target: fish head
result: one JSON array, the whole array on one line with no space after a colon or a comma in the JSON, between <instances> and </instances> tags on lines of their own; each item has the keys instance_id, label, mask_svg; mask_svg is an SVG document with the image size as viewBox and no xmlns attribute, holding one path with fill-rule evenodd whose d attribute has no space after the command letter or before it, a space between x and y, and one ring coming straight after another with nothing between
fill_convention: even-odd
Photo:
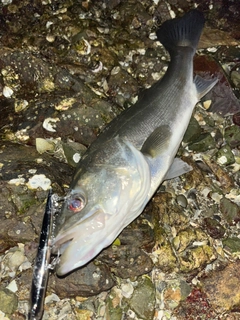
<instances>
[{"instance_id":1,"label":"fish head","mask_svg":"<svg viewBox=\"0 0 240 320\"><path fill-rule=\"evenodd\" d=\"M138 171L125 168L102 168L96 172L83 175L75 187L70 191L66 197L60 213L56 220L55 235L53 242L53 253L59 254L59 261L56 266L56 271L58 275L63 275L70 272L75 269L84 265L92 259L104 248L111 244L126 225L127 225L140 214L146 204L141 196L146 197L150 182L146 183L142 181ZM140 191L144 185L144 193Z\"/></svg>"}]
</instances>

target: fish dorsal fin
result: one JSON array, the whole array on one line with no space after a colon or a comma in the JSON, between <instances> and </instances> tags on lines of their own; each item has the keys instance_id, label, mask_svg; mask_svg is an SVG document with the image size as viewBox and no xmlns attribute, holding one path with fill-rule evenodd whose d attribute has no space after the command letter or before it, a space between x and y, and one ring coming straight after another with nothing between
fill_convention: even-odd
<instances>
[{"instance_id":1,"label":"fish dorsal fin","mask_svg":"<svg viewBox=\"0 0 240 320\"><path fill-rule=\"evenodd\" d=\"M208 79L208 80L203 78L198 75L196 75L194 79L194 81L196 88L197 92L197 96L199 100L211 90L218 81L218 79L216 78L212 79Z\"/></svg>"},{"instance_id":2,"label":"fish dorsal fin","mask_svg":"<svg viewBox=\"0 0 240 320\"><path fill-rule=\"evenodd\" d=\"M191 171L192 169L192 167L185 162L179 158L175 158L172 164L169 169L164 178L164 180L167 180L175 178L181 175Z\"/></svg>"},{"instance_id":3,"label":"fish dorsal fin","mask_svg":"<svg viewBox=\"0 0 240 320\"><path fill-rule=\"evenodd\" d=\"M170 129L169 125L163 125L161 126L156 128L145 141L141 149L141 152L153 158L157 157L160 154L164 152L169 145L171 135L172 135L171 129Z\"/></svg>"}]
</instances>

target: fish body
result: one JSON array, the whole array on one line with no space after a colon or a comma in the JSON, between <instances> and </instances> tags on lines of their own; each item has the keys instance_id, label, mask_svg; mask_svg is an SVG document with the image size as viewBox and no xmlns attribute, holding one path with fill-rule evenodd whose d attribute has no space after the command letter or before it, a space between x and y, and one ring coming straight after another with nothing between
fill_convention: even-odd
<instances>
[{"instance_id":1,"label":"fish body","mask_svg":"<svg viewBox=\"0 0 240 320\"><path fill-rule=\"evenodd\" d=\"M181 18L166 21L157 32L157 36L160 41L170 53L171 59L167 72L162 79L144 93L142 99L125 111L110 123L89 148L81 160L74 176L60 214L56 222L56 232L52 250L61 255L56 270L59 275L65 274L85 264L98 254L101 250L111 244L121 231L140 214L163 180L179 175L191 169L179 159L174 160L176 154L190 120L194 107L201 97L209 91L216 83L216 79L207 81L197 76L193 82L193 58L204 24L204 18L201 12L192 10Z\"/></svg>"},{"instance_id":2,"label":"fish body","mask_svg":"<svg viewBox=\"0 0 240 320\"><path fill-rule=\"evenodd\" d=\"M47 285L49 273L49 268L51 252L51 243L53 220L52 192L51 189L49 192L44 215L40 237L39 245L34 267L30 295L29 311L28 316L28 320L38 320L42 318L44 307L44 302Z\"/></svg>"}]
</instances>

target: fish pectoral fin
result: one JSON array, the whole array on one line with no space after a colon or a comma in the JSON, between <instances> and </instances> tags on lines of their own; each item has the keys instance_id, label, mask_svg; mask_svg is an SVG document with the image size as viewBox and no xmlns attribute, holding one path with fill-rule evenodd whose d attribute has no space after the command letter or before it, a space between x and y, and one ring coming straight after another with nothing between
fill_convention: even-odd
<instances>
[{"instance_id":1,"label":"fish pectoral fin","mask_svg":"<svg viewBox=\"0 0 240 320\"><path fill-rule=\"evenodd\" d=\"M163 125L161 126L156 128L145 141L141 149L142 153L154 158L158 156L166 150L169 145L170 139L172 133L169 125Z\"/></svg>"},{"instance_id":2,"label":"fish pectoral fin","mask_svg":"<svg viewBox=\"0 0 240 320\"><path fill-rule=\"evenodd\" d=\"M197 96L199 100L211 90L215 85L218 81L220 79L216 78L210 79L205 79L201 77L198 75L196 75L194 79L194 81L196 88L197 92Z\"/></svg>"},{"instance_id":3,"label":"fish pectoral fin","mask_svg":"<svg viewBox=\"0 0 240 320\"><path fill-rule=\"evenodd\" d=\"M169 169L164 178L164 180L167 180L175 178L181 175L191 171L193 168L185 162L179 158L175 158L172 164Z\"/></svg>"}]
</instances>

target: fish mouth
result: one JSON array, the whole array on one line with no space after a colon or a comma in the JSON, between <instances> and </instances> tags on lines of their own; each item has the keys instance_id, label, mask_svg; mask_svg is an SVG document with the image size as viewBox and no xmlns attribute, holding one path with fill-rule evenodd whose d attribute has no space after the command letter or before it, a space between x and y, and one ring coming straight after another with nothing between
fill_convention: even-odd
<instances>
[{"instance_id":1,"label":"fish mouth","mask_svg":"<svg viewBox=\"0 0 240 320\"><path fill-rule=\"evenodd\" d=\"M56 265L55 266L55 270L58 275L61 276L71 272L73 270L84 265L88 262L94 257L94 253L92 249L87 246L87 235L82 233L81 236L78 236L78 226L76 226L75 231L71 230L68 232L63 234L59 234L54 241L52 248L52 253L58 256Z\"/></svg>"},{"instance_id":2,"label":"fish mouth","mask_svg":"<svg viewBox=\"0 0 240 320\"><path fill-rule=\"evenodd\" d=\"M108 223L109 217L106 213L98 209L95 213L86 219L81 221L73 226L68 228L67 230L63 229L60 229L52 243L52 254L58 255L57 262L55 266L56 273L60 276L64 275L79 267L83 266L96 256L102 249L104 245L104 247L111 243L106 235L106 223Z\"/></svg>"},{"instance_id":3,"label":"fish mouth","mask_svg":"<svg viewBox=\"0 0 240 320\"><path fill-rule=\"evenodd\" d=\"M60 222L60 228L55 229L56 234L52 242L52 253L60 255L66 250L73 240L81 236L80 231L84 225L87 231L91 226L91 230L97 227L99 228L103 227L104 219L100 217L102 216L103 212L102 208L97 205L90 210L86 210L88 208L84 208L85 214L83 214L81 218L77 222L65 221L61 226ZM86 232L82 233L86 235ZM55 223L58 224L58 221Z\"/></svg>"},{"instance_id":4,"label":"fish mouth","mask_svg":"<svg viewBox=\"0 0 240 320\"><path fill-rule=\"evenodd\" d=\"M55 239L53 244L52 247L52 253L55 254L56 254L60 256L67 248L71 243L71 242L73 239L72 235L68 240L67 237L64 237L59 239Z\"/></svg>"}]
</instances>

